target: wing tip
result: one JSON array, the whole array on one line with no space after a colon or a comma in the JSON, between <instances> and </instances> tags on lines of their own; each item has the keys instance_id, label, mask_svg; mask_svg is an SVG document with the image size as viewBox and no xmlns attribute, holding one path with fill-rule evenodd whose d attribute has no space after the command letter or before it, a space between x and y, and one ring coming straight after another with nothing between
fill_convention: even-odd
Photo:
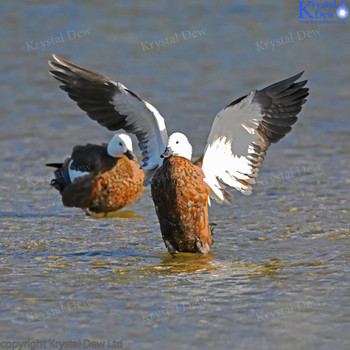
<instances>
[{"instance_id":1,"label":"wing tip","mask_svg":"<svg viewBox=\"0 0 350 350\"><path fill-rule=\"evenodd\" d=\"M298 73L292 77L291 78L291 79L295 78L295 80L299 79L304 73L305 71L304 70L302 71L299 73Z\"/></svg>"}]
</instances>

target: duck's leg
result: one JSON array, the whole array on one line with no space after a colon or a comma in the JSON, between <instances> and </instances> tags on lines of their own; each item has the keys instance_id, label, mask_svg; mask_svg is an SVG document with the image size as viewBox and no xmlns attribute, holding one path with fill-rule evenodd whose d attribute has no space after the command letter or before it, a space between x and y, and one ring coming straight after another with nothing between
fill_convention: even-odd
<instances>
[{"instance_id":1,"label":"duck's leg","mask_svg":"<svg viewBox=\"0 0 350 350\"><path fill-rule=\"evenodd\" d=\"M176 253L176 249L174 247L168 240L164 239L163 239L165 244L167 248L169 253L171 254L175 254Z\"/></svg>"},{"instance_id":2,"label":"duck's leg","mask_svg":"<svg viewBox=\"0 0 350 350\"><path fill-rule=\"evenodd\" d=\"M87 216L91 216L92 214L92 212L88 209L90 208L83 208L83 209L85 212Z\"/></svg>"},{"instance_id":3,"label":"duck's leg","mask_svg":"<svg viewBox=\"0 0 350 350\"><path fill-rule=\"evenodd\" d=\"M214 229L216 228L217 224L215 223L209 223L210 231L211 231L211 235L214 236Z\"/></svg>"},{"instance_id":4,"label":"duck's leg","mask_svg":"<svg viewBox=\"0 0 350 350\"><path fill-rule=\"evenodd\" d=\"M199 252L203 254L209 253L207 252L210 250L210 246L206 243L207 244L203 244L203 242L198 238L196 238L196 247L198 251Z\"/></svg>"}]
</instances>

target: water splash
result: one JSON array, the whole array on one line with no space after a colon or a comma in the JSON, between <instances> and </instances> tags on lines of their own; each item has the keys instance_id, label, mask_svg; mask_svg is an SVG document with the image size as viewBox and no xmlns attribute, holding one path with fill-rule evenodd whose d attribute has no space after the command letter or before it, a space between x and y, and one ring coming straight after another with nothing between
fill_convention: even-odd
<instances>
[{"instance_id":1,"label":"water splash","mask_svg":"<svg viewBox=\"0 0 350 350\"><path fill-rule=\"evenodd\" d=\"M337 16L342 19L345 19L349 14L349 10L347 6L345 5L343 1L342 1L336 11Z\"/></svg>"}]
</instances>

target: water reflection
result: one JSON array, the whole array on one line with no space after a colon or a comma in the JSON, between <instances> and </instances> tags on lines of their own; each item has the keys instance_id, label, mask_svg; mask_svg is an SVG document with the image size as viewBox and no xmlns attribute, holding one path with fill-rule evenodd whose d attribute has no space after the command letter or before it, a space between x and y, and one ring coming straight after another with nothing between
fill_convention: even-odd
<instances>
[{"instance_id":1,"label":"water reflection","mask_svg":"<svg viewBox=\"0 0 350 350\"><path fill-rule=\"evenodd\" d=\"M118 218L137 219L145 219L143 218L145 217L136 215L136 212L127 210L122 210L124 211L114 211L106 213L93 213L89 216L92 218Z\"/></svg>"}]
</instances>

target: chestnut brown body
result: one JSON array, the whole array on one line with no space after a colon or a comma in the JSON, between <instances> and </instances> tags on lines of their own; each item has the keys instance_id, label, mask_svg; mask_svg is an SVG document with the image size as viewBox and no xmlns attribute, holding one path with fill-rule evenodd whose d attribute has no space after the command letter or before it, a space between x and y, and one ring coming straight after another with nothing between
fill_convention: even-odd
<instances>
[{"instance_id":1,"label":"chestnut brown body","mask_svg":"<svg viewBox=\"0 0 350 350\"><path fill-rule=\"evenodd\" d=\"M212 237L208 217L208 198L210 191L209 186L205 183L202 169L192 163L188 159L177 156L172 156L164 161L163 165L155 172L151 185L152 196L159 221L163 239L170 253L181 252L197 252L206 253L210 248L212 244Z\"/></svg>"},{"instance_id":2,"label":"chestnut brown body","mask_svg":"<svg viewBox=\"0 0 350 350\"><path fill-rule=\"evenodd\" d=\"M115 158L108 155L106 149L106 145L101 146L89 144L85 146L76 146L73 150L72 157L65 160L64 164L57 164L58 169L55 172L55 179L51 180L51 185L55 187L62 195L62 201L65 206L72 207L78 207L90 212L101 213L107 213L112 211L116 211L130 205L141 196L144 190L143 182L144 178L144 174L139 165L133 160L125 156ZM70 181L68 169L70 163L74 158L73 165L76 170L83 172L87 171L87 175L75 178L72 182Z\"/></svg>"}]
</instances>

